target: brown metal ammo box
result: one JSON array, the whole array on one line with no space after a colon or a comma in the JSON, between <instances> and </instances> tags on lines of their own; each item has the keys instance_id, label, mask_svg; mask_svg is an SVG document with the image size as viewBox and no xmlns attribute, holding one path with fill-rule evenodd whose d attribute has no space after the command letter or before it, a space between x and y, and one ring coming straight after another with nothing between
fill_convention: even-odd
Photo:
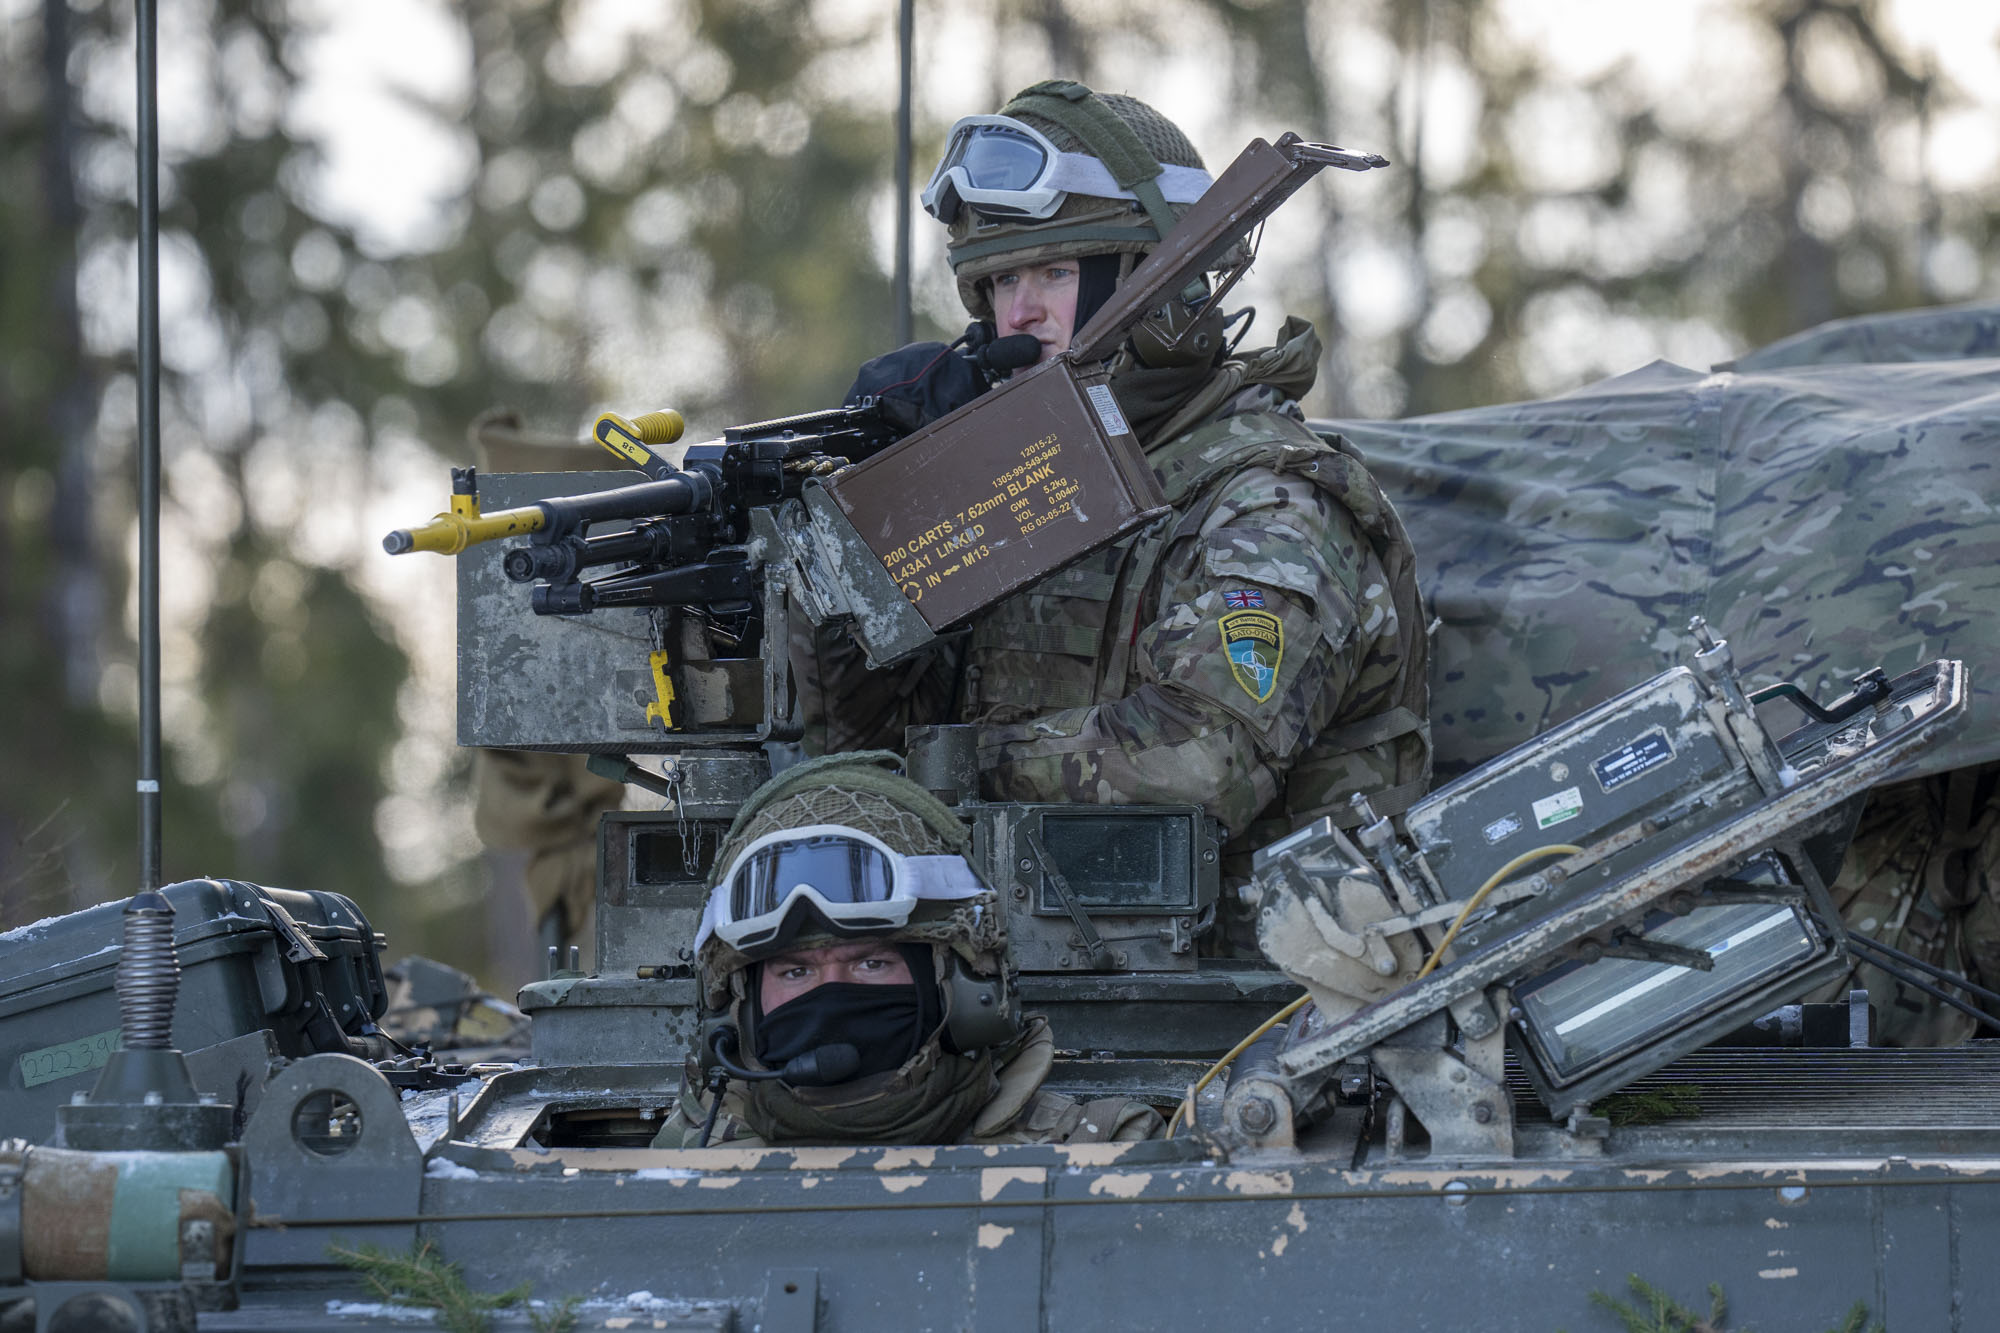
<instances>
[{"instance_id":1,"label":"brown metal ammo box","mask_svg":"<svg viewBox=\"0 0 2000 1333\"><path fill-rule=\"evenodd\" d=\"M824 488L929 626L938 631L1118 537L1164 511L1164 496L1100 369L1084 374L1066 357L1039 364L875 457L826 480Z\"/></svg>"}]
</instances>

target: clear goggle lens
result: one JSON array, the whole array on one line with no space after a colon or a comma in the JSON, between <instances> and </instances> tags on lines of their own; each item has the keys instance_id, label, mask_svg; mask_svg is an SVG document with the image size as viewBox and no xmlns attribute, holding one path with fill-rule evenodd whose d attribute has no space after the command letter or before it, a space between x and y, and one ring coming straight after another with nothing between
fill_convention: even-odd
<instances>
[{"instance_id":1,"label":"clear goggle lens","mask_svg":"<svg viewBox=\"0 0 2000 1333\"><path fill-rule=\"evenodd\" d=\"M885 849L850 834L821 834L754 848L738 860L729 877L730 914L737 921L745 921L778 910L799 888L811 888L828 904L881 903L894 895L895 881L894 865Z\"/></svg>"},{"instance_id":2,"label":"clear goggle lens","mask_svg":"<svg viewBox=\"0 0 2000 1333\"><path fill-rule=\"evenodd\" d=\"M1022 190L1034 185L1046 168L1050 158L1042 145L1022 131L1002 126L986 126L973 129L962 136L960 150L948 165L963 168L968 186L984 190Z\"/></svg>"}]
</instances>

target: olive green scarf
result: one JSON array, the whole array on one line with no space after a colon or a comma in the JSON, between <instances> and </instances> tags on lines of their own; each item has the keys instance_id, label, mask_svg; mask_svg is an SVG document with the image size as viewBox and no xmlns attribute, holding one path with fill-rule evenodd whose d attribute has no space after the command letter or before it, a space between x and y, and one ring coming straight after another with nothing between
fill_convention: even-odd
<instances>
[{"instance_id":1,"label":"olive green scarf","mask_svg":"<svg viewBox=\"0 0 2000 1333\"><path fill-rule=\"evenodd\" d=\"M941 1052L935 1041L900 1069L833 1088L794 1088L777 1080L756 1082L743 1089L744 1120L768 1144L828 1145L861 1143L942 1144L955 1142L999 1087L990 1052L971 1058Z\"/></svg>"},{"instance_id":2,"label":"olive green scarf","mask_svg":"<svg viewBox=\"0 0 2000 1333\"><path fill-rule=\"evenodd\" d=\"M1310 323L1292 316L1281 326L1275 346L1230 356L1216 365L1156 369L1137 366L1128 347L1114 362L1111 384L1120 405L1142 446L1149 448L1176 437L1209 418L1242 390L1266 384L1288 399L1300 400L1316 380L1321 344Z\"/></svg>"}]
</instances>

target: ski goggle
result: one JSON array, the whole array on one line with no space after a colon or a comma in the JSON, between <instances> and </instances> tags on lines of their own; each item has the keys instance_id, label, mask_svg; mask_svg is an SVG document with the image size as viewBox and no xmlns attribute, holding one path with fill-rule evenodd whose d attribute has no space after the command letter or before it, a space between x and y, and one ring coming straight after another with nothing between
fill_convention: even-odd
<instances>
[{"instance_id":1,"label":"ski goggle","mask_svg":"<svg viewBox=\"0 0 2000 1333\"><path fill-rule=\"evenodd\" d=\"M740 953L784 944L806 920L815 919L833 935L854 936L880 933L903 927L920 901L966 899L985 891L986 887L961 855L903 856L868 834L839 825L817 825L764 834L741 851L710 893L695 941L697 951L713 936Z\"/></svg>"},{"instance_id":2,"label":"ski goggle","mask_svg":"<svg viewBox=\"0 0 2000 1333\"><path fill-rule=\"evenodd\" d=\"M1093 155L1060 152L1047 137L1029 125L1008 117L987 115L962 118L952 127L945 152L920 198L926 211L947 225L955 220L962 206L970 206L988 217L1046 219L1054 214L1071 191L1093 197L1137 199L1131 191L1120 187L1105 164ZM1168 203L1193 203L1213 181L1202 168L1163 166L1156 182Z\"/></svg>"}]
</instances>

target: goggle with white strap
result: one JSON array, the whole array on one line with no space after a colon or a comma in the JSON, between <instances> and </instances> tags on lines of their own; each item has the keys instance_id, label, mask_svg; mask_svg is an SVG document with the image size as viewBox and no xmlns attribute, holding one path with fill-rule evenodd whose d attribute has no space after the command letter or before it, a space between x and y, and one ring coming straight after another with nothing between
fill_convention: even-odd
<instances>
[{"instance_id":1,"label":"goggle with white strap","mask_svg":"<svg viewBox=\"0 0 2000 1333\"><path fill-rule=\"evenodd\" d=\"M905 926L919 901L969 899L987 888L961 855L903 856L873 836L841 825L816 825L767 833L745 847L711 891L695 941L697 951L712 937L742 953L785 944L807 921L814 920L835 936L879 934Z\"/></svg>"},{"instance_id":2,"label":"goggle with white strap","mask_svg":"<svg viewBox=\"0 0 2000 1333\"><path fill-rule=\"evenodd\" d=\"M1060 152L1046 136L1024 122L1005 116L985 115L962 118L952 127L943 156L921 196L924 209L943 223L951 224L965 205L989 217L1043 219L1053 216L1071 191L1092 197L1138 199L1132 191L1120 187L1108 168L1096 156ZM1162 166L1156 182L1168 203L1193 203L1213 181L1200 167Z\"/></svg>"}]
</instances>

